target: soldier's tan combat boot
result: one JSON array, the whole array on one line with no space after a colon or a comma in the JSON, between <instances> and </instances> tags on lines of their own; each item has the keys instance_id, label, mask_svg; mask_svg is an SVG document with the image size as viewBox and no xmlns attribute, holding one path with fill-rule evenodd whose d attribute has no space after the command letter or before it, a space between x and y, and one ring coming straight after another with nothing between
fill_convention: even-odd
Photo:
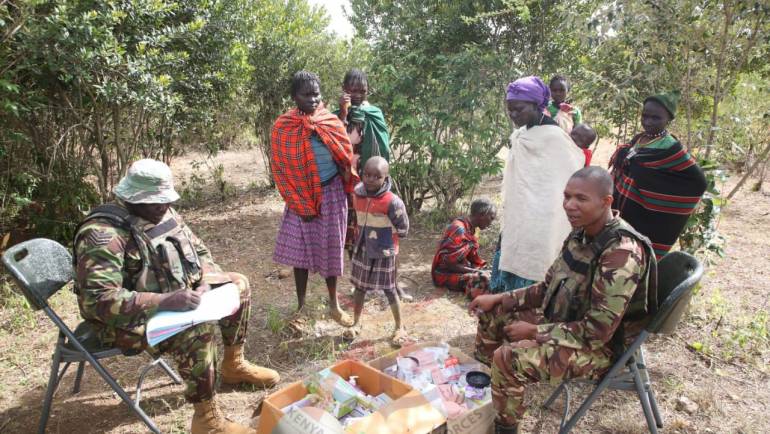
<instances>
[{"instance_id":1,"label":"soldier's tan combat boot","mask_svg":"<svg viewBox=\"0 0 770 434\"><path fill-rule=\"evenodd\" d=\"M191 434L257 434L254 429L227 420L222 414L215 400L213 399L193 404L195 409L191 426Z\"/></svg>"},{"instance_id":2,"label":"soldier's tan combat boot","mask_svg":"<svg viewBox=\"0 0 770 434\"><path fill-rule=\"evenodd\" d=\"M271 387L280 381L280 375L274 370L268 368L260 367L251 363L243 358L243 345L236 345L232 346L225 346L225 354L221 372L222 376L222 383L229 384L247 383L267 388Z\"/></svg>"}]
</instances>

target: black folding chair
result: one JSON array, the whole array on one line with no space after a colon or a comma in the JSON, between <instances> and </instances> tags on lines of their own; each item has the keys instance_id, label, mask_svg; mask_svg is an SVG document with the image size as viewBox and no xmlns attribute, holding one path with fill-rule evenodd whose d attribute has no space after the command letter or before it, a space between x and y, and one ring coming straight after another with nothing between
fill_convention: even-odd
<instances>
[{"instance_id":1,"label":"black folding chair","mask_svg":"<svg viewBox=\"0 0 770 434\"><path fill-rule=\"evenodd\" d=\"M135 356L142 351L125 351L120 349L105 347L98 339L90 323L86 321L82 322L72 331L53 310L46 300L71 281L73 276L71 256L68 250L61 245L51 240L40 238L21 243L8 249L3 255L3 263L18 282L22 292L34 310L43 310L59 329L59 334L53 357L51 371L38 429L40 434L45 432L54 393L71 363L78 363L73 393L78 393L84 370L84 365L87 361L153 433L160 434L159 430L155 424L139 406L142 384L147 373L155 366L160 366L177 385L182 383L181 377L160 358L154 360L142 370L138 381L134 401L98 360L115 356ZM61 364L65 364L63 368L59 370Z\"/></svg>"},{"instance_id":2,"label":"black folding chair","mask_svg":"<svg viewBox=\"0 0 770 434\"><path fill-rule=\"evenodd\" d=\"M703 275L703 268L699 261L689 254L679 251L666 254L658 264L658 300L664 300L656 315L630 346L615 362L611 368L598 384L589 380L577 379L564 381L543 404L548 409L563 390L565 397L565 404L559 430L560 434L569 433L603 391L608 388L613 389L636 391L644 413L650 433L657 434L657 429L663 427L663 421L659 411L645 363L642 345L651 334L671 334L688 306L694 289ZM571 383L588 383L597 385L574 414L567 420L570 413L570 392L569 387Z\"/></svg>"}]
</instances>

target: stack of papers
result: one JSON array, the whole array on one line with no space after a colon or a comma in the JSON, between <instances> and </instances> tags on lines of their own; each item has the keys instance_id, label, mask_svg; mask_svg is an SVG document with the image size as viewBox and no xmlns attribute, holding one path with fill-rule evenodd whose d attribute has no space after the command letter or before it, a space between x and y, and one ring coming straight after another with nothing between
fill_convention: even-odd
<instances>
[{"instance_id":1,"label":"stack of papers","mask_svg":"<svg viewBox=\"0 0 770 434\"><path fill-rule=\"evenodd\" d=\"M146 333L148 344L154 347L159 343L189 328L202 323L216 321L224 317L229 316L236 312L240 305L239 289L234 283L229 283L204 293L201 297L200 303L196 309L184 312L160 311L150 318L147 324Z\"/></svg>"}]
</instances>

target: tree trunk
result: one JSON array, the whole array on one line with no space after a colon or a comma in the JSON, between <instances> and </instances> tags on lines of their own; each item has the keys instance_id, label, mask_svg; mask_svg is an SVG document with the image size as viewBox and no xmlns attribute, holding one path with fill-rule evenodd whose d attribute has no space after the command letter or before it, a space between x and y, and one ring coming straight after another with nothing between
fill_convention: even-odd
<instances>
[{"instance_id":1,"label":"tree trunk","mask_svg":"<svg viewBox=\"0 0 770 434\"><path fill-rule=\"evenodd\" d=\"M684 90L685 114L686 118L687 140L687 146L692 152L693 148L697 148L692 141L692 115L691 76L691 69L690 55L691 51L690 42L689 38L685 50L685 61L687 65Z\"/></svg>"},{"instance_id":2,"label":"tree trunk","mask_svg":"<svg viewBox=\"0 0 770 434\"><path fill-rule=\"evenodd\" d=\"M99 188L102 201L107 201L109 194L108 181L110 174L110 160L108 150L103 140L101 120L98 109L94 111L94 128L93 135L100 157Z\"/></svg>"},{"instance_id":3,"label":"tree trunk","mask_svg":"<svg viewBox=\"0 0 770 434\"><path fill-rule=\"evenodd\" d=\"M756 159L753 165L749 168L741 179L736 185L726 198L729 201L737 192L743 185L755 170L767 159L770 154L770 142L765 147L765 148L761 155Z\"/></svg>"},{"instance_id":4,"label":"tree trunk","mask_svg":"<svg viewBox=\"0 0 770 434\"><path fill-rule=\"evenodd\" d=\"M275 184L272 173L271 150L271 129L264 129L261 135L262 139L258 146L261 152L263 159L263 164L267 181L270 188L275 187ZM255 129L257 133L257 137L260 137L259 131L260 127L260 122L255 122Z\"/></svg>"},{"instance_id":5,"label":"tree trunk","mask_svg":"<svg viewBox=\"0 0 770 434\"><path fill-rule=\"evenodd\" d=\"M120 122L121 110L119 104L113 103L112 107L113 133L114 138L113 142L117 155L117 163L116 172L118 177L122 176L124 169L128 163L128 157L126 154L124 145L120 139Z\"/></svg>"},{"instance_id":6,"label":"tree trunk","mask_svg":"<svg viewBox=\"0 0 770 434\"><path fill-rule=\"evenodd\" d=\"M714 81L713 104L711 117L706 144L704 159L709 159L713 146L718 120L718 110L722 94L722 79L725 61L725 57L728 35L728 31L732 23L732 11L730 1L725 1L723 8L724 19L723 26L720 38L720 47L719 51L717 69Z\"/></svg>"}]
</instances>

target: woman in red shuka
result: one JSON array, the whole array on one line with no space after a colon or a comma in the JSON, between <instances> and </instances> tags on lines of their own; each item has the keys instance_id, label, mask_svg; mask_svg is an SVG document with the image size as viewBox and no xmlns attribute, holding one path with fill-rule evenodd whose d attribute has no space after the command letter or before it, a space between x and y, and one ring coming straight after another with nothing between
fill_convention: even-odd
<instances>
[{"instance_id":1,"label":"woman in red shuka","mask_svg":"<svg viewBox=\"0 0 770 434\"><path fill-rule=\"evenodd\" d=\"M471 205L470 216L454 219L444 232L443 237L440 242L432 264L432 278L435 285L455 291L461 291L471 298L488 292L491 271L485 268L487 263L478 254L479 244L475 234L476 227L483 230L489 227L496 216L496 208L487 198L476 199Z\"/></svg>"},{"instance_id":2,"label":"woman in red shuka","mask_svg":"<svg viewBox=\"0 0 770 434\"><path fill-rule=\"evenodd\" d=\"M325 280L329 295L330 316L341 325L352 326L352 319L339 308L337 297L337 278L343 274L344 239L347 225L347 199L353 187L351 172L353 152L346 130L341 120L326 109L321 101L320 81L317 75L306 71L299 71L292 77L291 94L297 106L278 118L273 127L271 137L271 168L275 184L285 202L285 209L275 246L274 261L293 267L298 301L298 311L303 311L309 272L318 272Z\"/></svg>"}]
</instances>

